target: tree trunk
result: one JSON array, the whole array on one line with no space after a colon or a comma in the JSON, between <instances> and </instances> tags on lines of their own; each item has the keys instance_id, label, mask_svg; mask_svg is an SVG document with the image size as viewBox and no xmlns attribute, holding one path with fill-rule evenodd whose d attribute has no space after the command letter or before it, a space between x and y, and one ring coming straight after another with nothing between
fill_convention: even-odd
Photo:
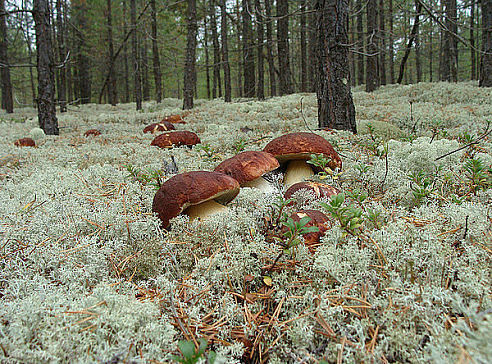
<instances>
[{"instance_id":1,"label":"tree trunk","mask_svg":"<svg viewBox=\"0 0 492 364\"><path fill-rule=\"evenodd\" d=\"M277 38L280 79L280 95L288 94L292 94L292 80L290 68L289 43L289 20L288 16L289 8L289 4L288 0L277 0Z\"/></svg>"},{"instance_id":2,"label":"tree trunk","mask_svg":"<svg viewBox=\"0 0 492 364\"><path fill-rule=\"evenodd\" d=\"M212 36L214 61L213 68L213 78L212 97L214 100L217 96L217 88L218 90L218 97L222 97L222 89L220 69L221 61L220 49L219 40L217 29L215 0L211 0L210 3L210 10L211 24Z\"/></svg>"},{"instance_id":3,"label":"tree trunk","mask_svg":"<svg viewBox=\"0 0 492 364\"><path fill-rule=\"evenodd\" d=\"M193 108L193 97L195 81L195 63L196 41L197 31L196 8L196 0L188 0L187 17L187 41L185 62L184 75L184 86L183 93L184 97L183 108L185 110Z\"/></svg>"},{"instance_id":4,"label":"tree trunk","mask_svg":"<svg viewBox=\"0 0 492 364\"><path fill-rule=\"evenodd\" d=\"M482 51L483 51L481 59L480 72L479 87L492 87L492 0L482 0L481 6L482 10Z\"/></svg>"},{"instance_id":5,"label":"tree trunk","mask_svg":"<svg viewBox=\"0 0 492 364\"><path fill-rule=\"evenodd\" d=\"M386 79L386 39L385 24L384 1L380 0L379 3L379 46L380 44L379 51L379 64L380 84L385 86L387 82Z\"/></svg>"},{"instance_id":6,"label":"tree trunk","mask_svg":"<svg viewBox=\"0 0 492 364\"><path fill-rule=\"evenodd\" d=\"M148 46L147 39L142 39L141 44L141 50L140 67L142 71L142 80L143 88L142 86L143 96L143 101L150 101L150 81L149 77L148 56Z\"/></svg>"},{"instance_id":7,"label":"tree trunk","mask_svg":"<svg viewBox=\"0 0 492 364\"><path fill-rule=\"evenodd\" d=\"M266 29L267 43L267 59L269 71L270 95L275 97L277 93L276 82L276 76L274 59L273 52L273 32L272 28L271 7L271 0L265 0Z\"/></svg>"},{"instance_id":8,"label":"tree trunk","mask_svg":"<svg viewBox=\"0 0 492 364\"><path fill-rule=\"evenodd\" d=\"M237 57L237 73L236 71L237 79L237 93L238 97L243 97L243 66L244 68L242 53L241 44L241 33L242 35L241 24L240 18L241 20L239 1L241 0L236 0L236 27L237 25L236 34L236 41L237 47L236 51Z\"/></svg>"},{"instance_id":9,"label":"tree trunk","mask_svg":"<svg viewBox=\"0 0 492 364\"><path fill-rule=\"evenodd\" d=\"M415 39L415 51L416 71L417 83L421 82L422 80L422 74L421 57L420 40L419 33L420 25L419 27L419 22L416 22ZM418 9L420 4L418 0L415 0L415 5L416 9ZM417 13L417 17L421 18L420 17L421 13Z\"/></svg>"},{"instance_id":10,"label":"tree trunk","mask_svg":"<svg viewBox=\"0 0 492 364\"><path fill-rule=\"evenodd\" d=\"M244 96L250 98L255 96L255 73L254 50L251 22L251 7L250 0L242 0L242 35L243 33L242 41L244 81Z\"/></svg>"},{"instance_id":11,"label":"tree trunk","mask_svg":"<svg viewBox=\"0 0 492 364\"><path fill-rule=\"evenodd\" d=\"M225 0L220 0L221 16L221 30L222 52L222 59L224 75L224 98L225 102L232 102L231 87L231 80L229 63L228 56L228 50L227 27L227 13L226 4Z\"/></svg>"},{"instance_id":12,"label":"tree trunk","mask_svg":"<svg viewBox=\"0 0 492 364\"><path fill-rule=\"evenodd\" d=\"M457 4L456 0L448 0L449 5L449 9L446 10L447 14L447 19L449 23L448 29L452 32L448 33L450 49L450 73L452 82L458 82L458 42L455 34L457 34L457 20L458 22L457 13Z\"/></svg>"},{"instance_id":13,"label":"tree trunk","mask_svg":"<svg viewBox=\"0 0 492 364\"><path fill-rule=\"evenodd\" d=\"M257 43L258 41L257 50L258 73L257 88L257 97L260 101L265 99L264 86L264 57L263 52L264 34L262 14L261 0L255 0L255 8L257 32Z\"/></svg>"},{"instance_id":14,"label":"tree trunk","mask_svg":"<svg viewBox=\"0 0 492 364\"><path fill-rule=\"evenodd\" d=\"M129 77L128 54L128 49L126 41L123 46L124 78L124 102L126 103L130 102L130 94ZM128 33L127 27L127 0L123 0L123 31L124 37Z\"/></svg>"},{"instance_id":15,"label":"tree trunk","mask_svg":"<svg viewBox=\"0 0 492 364\"><path fill-rule=\"evenodd\" d=\"M73 0L72 5L75 18L76 28L83 31L76 32L77 42L77 55L76 59L77 67L77 78L75 82L77 86L77 92L82 104L86 104L91 102L91 83L90 64L90 60L87 55L89 51L86 43L84 31L88 30L87 15L89 11L86 0Z\"/></svg>"},{"instance_id":16,"label":"tree trunk","mask_svg":"<svg viewBox=\"0 0 492 364\"><path fill-rule=\"evenodd\" d=\"M107 0L107 19L108 41L108 75L109 73L108 91L109 103L114 106L117 104L117 90L115 73L114 60L113 30L112 29L112 7L111 0Z\"/></svg>"},{"instance_id":17,"label":"tree trunk","mask_svg":"<svg viewBox=\"0 0 492 364\"><path fill-rule=\"evenodd\" d=\"M300 92L308 92L307 85L307 58L306 35L306 13L307 9L306 4L306 0L301 0L300 7L301 5L300 26L300 42L301 74L301 79Z\"/></svg>"},{"instance_id":18,"label":"tree trunk","mask_svg":"<svg viewBox=\"0 0 492 364\"><path fill-rule=\"evenodd\" d=\"M66 99L66 64L68 61L65 40L65 34L63 18L63 13L61 0L56 0L57 18L57 32L58 50L59 52L58 56L61 67L58 68L59 77L58 98L60 112L67 112Z\"/></svg>"},{"instance_id":19,"label":"tree trunk","mask_svg":"<svg viewBox=\"0 0 492 364\"><path fill-rule=\"evenodd\" d=\"M37 52L38 88L38 117L40 126L47 135L58 135L59 133L57 118L56 119L55 96L54 61L50 27L50 10L48 0L34 0L33 5L33 16L35 23L36 44Z\"/></svg>"},{"instance_id":20,"label":"tree trunk","mask_svg":"<svg viewBox=\"0 0 492 364\"><path fill-rule=\"evenodd\" d=\"M308 90L311 92L316 92L317 87L316 86L317 61L316 54L317 50L317 29L316 25L317 19L316 13L314 11L315 4L315 0L309 0L308 5L309 10L308 27L308 80L309 86Z\"/></svg>"},{"instance_id":21,"label":"tree trunk","mask_svg":"<svg viewBox=\"0 0 492 364\"><path fill-rule=\"evenodd\" d=\"M316 0L315 8L317 12L317 36L318 44L317 51L319 60L317 77L318 121L320 128L328 127L333 129L348 130L356 133L355 110L350 89L350 78L348 58L348 50L346 46L348 39L346 26L348 17L348 0Z\"/></svg>"},{"instance_id":22,"label":"tree trunk","mask_svg":"<svg viewBox=\"0 0 492 364\"><path fill-rule=\"evenodd\" d=\"M476 63L475 42L474 34L475 20L475 0L472 0L470 6L470 38L469 40L470 44L470 48L471 70L471 80L475 80L476 78Z\"/></svg>"},{"instance_id":23,"label":"tree trunk","mask_svg":"<svg viewBox=\"0 0 492 364\"><path fill-rule=\"evenodd\" d=\"M9 61L7 52L8 46L7 30L7 26L6 21L7 15L0 15L0 63L3 63L0 66L0 72L2 87L2 108L6 110L7 113L13 113L13 105L12 86L10 76ZM0 13L5 13L5 7L4 0L0 0Z\"/></svg>"},{"instance_id":24,"label":"tree trunk","mask_svg":"<svg viewBox=\"0 0 492 364\"><path fill-rule=\"evenodd\" d=\"M440 37L440 42L439 65L439 72L441 81L450 81L450 62L449 64L450 57L448 39L448 34L445 29L441 28ZM444 3L449 0L440 0L440 14L442 14L441 19L444 19L445 23L445 18L443 10L444 10Z\"/></svg>"},{"instance_id":25,"label":"tree trunk","mask_svg":"<svg viewBox=\"0 0 492 364\"><path fill-rule=\"evenodd\" d=\"M428 56L429 58L429 81L432 82L433 80L433 25L431 24L429 32L429 42L428 46L429 52Z\"/></svg>"},{"instance_id":26,"label":"tree trunk","mask_svg":"<svg viewBox=\"0 0 492 364\"><path fill-rule=\"evenodd\" d=\"M130 0L130 18L132 31L132 57L134 76L134 97L136 104L136 110L142 110L142 101L141 78L141 71L139 65L139 60L138 43L137 36L136 13L136 0Z\"/></svg>"},{"instance_id":27,"label":"tree trunk","mask_svg":"<svg viewBox=\"0 0 492 364\"><path fill-rule=\"evenodd\" d=\"M366 2L362 0L357 0L357 43L357 52L358 50L357 59L357 81L358 85L364 84L364 54L365 34L363 30L363 17L364 13L363 9L363 5Z\"/></svg>"},{"instance_id":28,"label":"tree trunk","mask_svg":"<svg viewBox=\"0 0 492 364\"><path fill-rule=\"evenodd\" d=\"M366 63L366 92L371 92L377 89L379 85L378 78L377 62L378 52L378 48L376 43L377 31L378 26L377 23L377 0L367 0L367 6L367 53L368 53Z\"/></svg>"},{"instance_id":29,"label":"tree trunk","mask_svg":"<svg viewBox=\"0 0 492 364\"><path fill-rule=\"evenodd\" d=\"M401 84L404 75L405 65L410 53L412 45L415 40L420 21L420 16L422 8L421 2L417 1L416 2L416 16L414 22L405 52L400 64L400 71L397 83Z\"/></svg>"},{"instance_id":30,"label":"tree trunk","mask_svg":"<svg viewBox=\"0 0 492 364\"><path fill-rule=\"evenodd\" d=\"M394 45L393 24L393 0L389 0L389 7L388 11L389 23L390 28L389 31L389 58L390 76L390 80L391 84L395 84L394 60Z\"/></svg>"},{"instance_id":31,"label":"tree trunk","mask_svg":"<svg viewBox=\"0 0 492 364\"><path fill-rule=\"evenodd\" d=\"M151 0L151 17L152 21L151 28L152 46L153 60L153 71L155 84L156 96L156 102L159 103L162 101L162 88L161 81L162 77L161 73L160 64L158 41L156 13L156 0ZM207 59L208 57L208 48L207 50ZM207 69L207 77L208 75L208 67ZM208 64L208 58L207 60L207 66Z\"/></svg>"},{"instance_id":32,"label":"tree trunk","mask_svg":"<svg viewBox=\"0 0 492 364\"><path fill-rule=\"evenodd\" d=\"M207 99L211 99L210 84L210 77L209 66L210 68L209 60L209 56L208 37L207 16L205 13L204 18L204 37L203 42L205 53L205 61L206 79L206 83Z\"/></svg>"}]
</instances>

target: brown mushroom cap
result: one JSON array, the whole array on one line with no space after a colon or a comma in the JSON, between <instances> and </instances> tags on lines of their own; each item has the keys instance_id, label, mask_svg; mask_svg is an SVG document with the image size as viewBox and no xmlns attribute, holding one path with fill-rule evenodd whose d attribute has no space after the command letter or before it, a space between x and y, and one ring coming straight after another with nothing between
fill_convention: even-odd
<instances>
[{"instance_id":1,"label":"brown mushroom cap","mask_svg":"<svg viewBox=\"0 0 492 364\"><path fill-rule=\"evenodd\" d=\"M318 232L308 233L303 235L304 241L311 253L313 253L318 245L320 239L331 226L329 218L323 213L319 211L315 210L301 210L289 216L296 222L300 221L303 217L307 216L312 219L306 225L306 227L316 226L319 230Z\"/></svg>"},{"instance_id":2,"label":"brown mushroom cap","mask_svg":"<svg viewBox=\"0 0 492 364\"><path fill-rule=\"evenodd\" d=\"M101 135L101 132L99 130L95 129L91 129L87 130L84 134L84 136L89 137L87 136L93 135L91 136L96 136Z\"/></svg>"},{"instance_id":3,"label":"brown mushroom cap","mask_svg":"<svg viewBox=\"0 0 492 364\"><path fill-rule=\"evenodd\" d=\"M179 146L184 145L191 146L200 143L200 139L195 133L188 131L173 131L169 132L166 132L155 137L151 144L151 145L160 147L161 148L171 148L174 146Z\"/></svg>"},{"instance_id":4,"label":"brown mushroom cap","mask_svg":"<svg viewBox=\"0 0 492 364\"><path fill-rule=\"evenodd\" d=\"M239 192L239 183L231 177L219 172L199 171L195 171L176 175L172 177L163 184L154 197L152 210L158 214L163 223L164 228L169 226L169 220L177 216L190 206L195 205L211 200L215 200L220 203L225 204L234 199Z\"/></svg>"},{"instance_id":5,"label":"brown mushroom cap","mask_svg":"<svg viewBox=\"0 0 492 364\"><path fill-rule=\"evenodd\" d=\"M311 154L322 154L326 157L331 159L329 167L333 169L337 167L341 169L342 162L340 157L329 142L317 134L305 132L286 134L272 140L264 147L263 151L270 153L282 163L292 160L309 160Z\"/></svg>"},{"instance_id":6,"label":"brown mushroom cap","mask_svg":"<svg viewBox=\"0 0 492 364\"><path fill-rule=\"evenodd\" d=\"M279 162L269 153L258 151L247 151L239 153L235 156L224 161L217 166L213 171L224 173L234 178L242 185L247 182L254 180L262 176L262 175L279 167Z\"/></svg>"},{"instance_id":7,"label":"brown mushroom cap","mask_svg":"<svg viewBox=\"0 0 492 364\"><path fill-rule=\"evenodd\" d=\"M14 142L14 145L20 147L27 146L31 147L35 147L35 141L31 138L27 137L25 138L21 138Z\"/></svg>"},{"instance_id":8,"label":"brown mushroom cap","mask_svg":"<svg viewBox=\"0 0 492 364\"><path fill-rule=\"evenodd\" d=\"M167 121L163 121L159 123L154 123L147 126L143 129L144 134L145 133L150 133L154 134L156 132L160 131L164 131L175 130L175 128L173 124Z\"/></svg>"},{"instance_id":9,"label":"brown mushroom cap","mask_svg":"<svg viewBox=\"0 0 492 364\"><path fill-rule=\"evenodd\" d=\"M292 185L287 190L284 194L284 198L288 199L292 197L295 192L302 190L307 190L314 194L317 198L326 197L330 197L338 194L341 192L336 188L326 184L316 182L312 182L308 181L309 182L299 182Z\"/></svg>"},{"instance_id":10,"label":"brown mushroom cap","mask_svg":"<svg viewBox=\"0 0 492 364\"><path fill-rule=\"evenodd\" d=\"M167 122L174 123L185 124L186 122L181 118L187 115L183 114L184 115L175 114L177 115L170 115L163 118L161 122Z\"/></svg>"}]
</instances>

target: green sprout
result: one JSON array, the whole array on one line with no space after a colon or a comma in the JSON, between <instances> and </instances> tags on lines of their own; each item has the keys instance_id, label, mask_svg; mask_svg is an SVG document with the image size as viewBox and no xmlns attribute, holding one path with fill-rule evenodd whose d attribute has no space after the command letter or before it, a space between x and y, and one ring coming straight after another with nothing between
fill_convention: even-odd
<instances>
[{"instance_id":1,"label":"green sprout","mask_svg":"<svg viewBox=\"0 0 492 364\"><path fill-rule=\"evenodd\" d=\"M320 205L324 208L339 222L341 227L344 231L343 236L344 237L348 235L357 236L362 232L363 214L363 210L351 204L347 206L344 205L345 199L345 193L341 193L331 197L330 203L320 202Z\"/></svg>"},{"instance_id":2,"label":"green sprout","mask_svg":"<svg viewBox=\"0 0 492 364\"><path fill-rule=\"evenodd\" d=\"M216 357L216 353L211 350L206 358L205 353L208 343L204 338L199 338L199 346L200 347L196 348L194 342L190 340L188 341L179 341L178 346L181 353L181 356L172 355L172 359L177 362L183 364L194 364L200 362L212 364L215 362Z\"/></svg>"},{"instance_id":3,"label":"green sprout","mask_svg":"<svg viewBox=\"0 0 492 364\"><path fill-rule=\"evenodd\" d=\"M155 170L149 168L147 171L144 171L138 168L137 168L130 164L125 166L129 173L129 177L133 178L136 181L143 185L149 184L158 190L161 186L161 180L165 175L163 171L159 169Z\"/></svg>"}]
</instances>

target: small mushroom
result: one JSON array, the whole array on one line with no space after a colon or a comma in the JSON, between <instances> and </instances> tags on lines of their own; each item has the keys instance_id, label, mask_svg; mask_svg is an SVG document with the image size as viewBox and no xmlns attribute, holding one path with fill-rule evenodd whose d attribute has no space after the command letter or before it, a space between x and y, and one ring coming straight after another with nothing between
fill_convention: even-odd
<instances>
[{"instance_id":1,"label":"small mushroom","mask_svg":"<svg viewBox=\"0 0 492 364\"><path fill-rule=\"evenodd\" d=\"M14 142L14 145L20 147L25 147L23 146L30 147L35 147L35 141L31 138L27 137L25 138L21 138Z\"/></svg>"},{"instance_id":2,"label":"small mushroom","mask_svg":"<svg viewBox=\"0 0 492 364\"><path fill-rule=\"evenodd\" d=\"M188 131L172 131L170 132L166 132L155 137L151 144L151 145L160 147L161 148L172 148L176 146L186 145L187 146L192 146L200 143L200 139L195 133Z\"/></svg>"},{"instance_id":3,"label":"small mushroom","mask_svg":"<svg viewBox=\"0 0 492 364\"><path fill-rule=\"evenodd\" d=\"M304 182L299 182L292 185L286 190L284 194L284 198L287 199L291 198L295 193L301 190L306 190L310 192L318 199L322 197L330 197L338 194L341 192L336 188L329 185L317 182L306 181ZM289 204L293 206L293 203Z\"/></svg>"},{"instance_id":4,"label":"small mushroom","mask_svg":"<svg viewBox=\"0 0 492 364\"><path fill-rule=\"evenodd\" d=\"M272 186L261 176L279 167L278 161L269 153L258 151L247 151L239 153L235 156L224 161L217 166L213 171L224 173L232 177L238 181L241 187L255 187L264 191L272 191Z\"/></svg>"},{"instance_id":5,"label":"small mushroom","mask_svg":"<svg viewBox=\"0 0 492 364\"><path fill-rule=\"evenodd\" d=\"M289 186L312 176L315 172L310 164L306 163L310 158L311 154L322 154L331 160L328 166L333 169L342 167L342 162L338 154L329 142L317 134L304 132L300 132L283 135L271 141L264 147L263 151L271 153L282 164L286 165L286 171L284 177L284 185Z\"/></svg>"},{"instance_id":6,"label":"small mushroom","mask_svg":"<svg viewBox=\"0 0 492 364\"><path fill-rule=\"evenodd\" d=\"M99 130L95 129L89 129L91 130L87 130L84 134L85 137L93 136L97 136L101 135L101 132Z\"/></svg>"},{"instance_id":7,"label":"small mushroom","mask_svg":"<svg viewBox=\"0 0 492 364\"><path fill-rule=\"evenodd\" d=\"M312 219L306 224L306 228L307 227L315 226L319 228L318 232L314 232L303 235L304 239L304 242L307 246L310 252L314 253L316 249L320 242L320 238L325 234L325 232L331 228L330 220L325 214L319 211L315 210L301 210L294 213L290 216L295 222L299 222L302 218L307 216ZM284 226L284 232L286 229Z\"/></svg>"},{"instance_id":8,"label":"small mushroom","mask_svg":"<svg viewBox=\"0 0 492 364\"><path fill-rule=\"evenodd\" d=\"M154 197L152 210L158 214L165 228L169 227L169 220L183 213L190 215L190 219L203 218L226 209L225 205L237 196L240 187L238 182L230 176L218 172L200 171L195 171L176 175L164 182Z\"/></svg>"},{"instance_id":9,"label":"small mushroom","mask_svg":"<svg viewBox=\"0 0 492 364\"><path fill-rule=\"evenodd\" d=\"M181 124L186 124L186 122L181 118L187 116L185 114L181 115L178 114L174 115L170 115L163 118L161 122L167 122Z\"/></svg>"},{"instance_id":10,"label":"small mushroom","mask_svg":"<svg viewBox=\"0 0 492 364\"><path fill-rule=\"evenodd\" d=\"M154 123L147 126L143 129L144 134L145 133L149 133L154 134L155 132L166 131L175 130L175 126L170 122L166 121L162 121L159 123Z\"/></svg>"}]
</instances>

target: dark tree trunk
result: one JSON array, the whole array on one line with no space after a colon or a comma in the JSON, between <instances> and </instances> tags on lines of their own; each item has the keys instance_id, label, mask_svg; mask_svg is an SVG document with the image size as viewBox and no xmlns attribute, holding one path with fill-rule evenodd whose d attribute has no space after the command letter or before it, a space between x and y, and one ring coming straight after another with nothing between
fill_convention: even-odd
<instances>
[{"instance_id":1,"label":"dark tree trunk","mask_svg":"<svg viewBox=\"0 0 492 364\"><path fill-rule=\"evenodd\" d=\"M492 87L492 0L482 0L481 8L482 8L482 54L481 61L480 70L479 87Z\"/></svg>"},{"instance_id":2,"label":"dark tree trunk","mask_svg":"<svg viewBox=\"0 0 492 364\"><path fill-rule=\"evenodd\" d=\"M151 16L152 20L151 31L152 42L153 64L153 70L155 86L156 94L156 102L160 103L162 99L162 89L161 80L162 78L160 64L159 52L157 35L156 2L155 0L151 0ZM207 51L207 59L208 57L208 49ZM207 69L207 77L208 75L208 67ZM207 67L208 65L208 58L207 60Z\"/></svg>"},{"instance_id":3,"label":"dark tree trunk","mask_svg":"<svg viewBox=\"0 0 492 364\"><path fill-rule=\"evenodd\" d=\"M228 50L227 27L227 12L225 0L220 0L221 16L221 30L222 52L222 59L224 75L224 98L225 102L232 102L231 85L231 80L229 63L228 56Z\"/></svg>"},{"instance_id":4,"label":"dark tree trunk","mask_svg":"<svg viewBox=\"0 0 492 364\"><path fill-rule=\"evenodd\" d=\"M265 99L264 86L264 57L263 53L264 33L261 2L260 0L255 0L256 16L257 24L256 22L257 30L257 43L258 41L257 50L258 73L257 88L257 97L260 101Z\"/></svg>"},{"instance_id":5,"label":"dark tree trunk","mask_svg":"<svg viewBox=\"0 0 492 364\"><path fill-rule=\"evenodd\" d=\"M136 110L142 110L142 101L141 78L141 70L139 66L139 60L138 43L137 36L136 13L136 0L130 0L130 17L132 32L132 57L134 76L134 97L136 104Z\"/></svg>"},{"instance_id":6,"label":"dark tree trunk","mask_svg":"<svg viewBox=\"0 0 492 364\"><path fill-rule=\"evenodd\" d=\"M471 79L473 80L477 79L476 74L476 62L475 41L474 33L475 23L475 0L473 0L472 2L471 0L470 17L470 38L469 40L470 44L470 48L471 70Z\"/></svg>"},{"instance_id":7,"label":"dark tree trunk","mask_svg":"<svg viewBox=\"0 0 492 364\"><path fill-rule=\"evenodd\" d=\"M273 34L271 12L271 0L265 0L266 29L267 43L267 57L269 72L270 94L272 96L276 96L277 92L276 83L276 76L274 59L273 52Z\"/></svg>"},{"instance_id":8,"label":"dark tree trunk","mask_svg":"<svg viewBox=\"0 0 492 364\"><path fill-rule=\"evenodd\" d=\"M406 62L408 59L413 43L415 40L420 21L420 17L422 6L420 2L416 0L416 16L414 22L405 52L400 64L400 70L398 78L397 83L401 84L404 76L405 66Z\"/></svg>"},{"instance_id":9,"label":"dark tree trunk","mask_svg":"<svg viewBox=\"0 0 492 364\"><path fill-rule=\"evenodd\" d=\"M124 78L124 102L126 103L130 102L130 94L129 77L128 54L128 49L126 41L123 46ZM124 37L128 33L127 27L127 1L123 0L123 31Z\"/></svg>"},{"instance_id":10,"label":"dark tree trunk","mask_svg":"<svg viewBox=\"0 0 492 364\"><path fill-rule=\"evenodd\" d=\"M378 29L377 20L377 0L367 0L367 54L368 52L366 63L366 92L371 92L377 89L379 85L378 78L377 60L378 56L377 35L377 27Z\"/></svg>"},{"instance_id":11,"label":"dark tree trunk","mask_svg":"<svg viewBox=\"0 0 492 364\"><path fill-rule=\"evenodd\" d=\"M450 74L452 82L458 82L458 42L455 34L457 34L457 4L456 0L448 0L449 8L446 9L447 21L448 28L451 33L448 33L449 44L450 48Z\"/></svg>"},{"instance_id":12,"label":"dark tree trunk","mask_svg":"<svg viewBox=\"0 0 492 364\"><path fill-rule=\"evenodd\" d=\"M389 8L388 10L389 14L388 14L390 30L389 28L389 50L388 48L389 56L390 78L391 85L395 83L394 61L394 46L393 25L393 0L389 0Z\"/></svg>"},{"instance_id":13,"label":"dark tree trunk","mask_svg":"<svg viewBox=\"0 0 492 364\"><path fill-rule=\"evenodd\" d=\"M346 26L348 17L348 0L316 0L315 8L317 13L317 36L318 44L317 51L319 60L317 78L318 118L319 128L329 127L333 129L348 130L356 133L355 110L350 89L350 78L348 58L348 50L346 46L348 39Z\"/></svg>"},{"instance_id":14,"label":"dark tree trunk","mask_svg":"<svg viewBox=\"0 0 492 364\"><path fill-rule=\"evenodd\" d=\"M54 61L50 27L50 10L48 0L34 0L33 5L33 16L35 23L36 42L37 54L38 88L38 117L40 126L47 135L59 135L58 122L56 116L55 97Z\"/></svg>"},{"instance_id":15,"label":"dark tree trunk","mask_svg":"<svg viewBox=\"0 0 492 364\"><path fill-rule=\"evenodd\" d=\"M88 56L89 52L86 42L84 32L80 31L76 32L77 42L77 55L76 59L77 67L77 77L76 81L78 95L82 104L86 104L91 102L91 87L90 60ZM72 3L73 10L75 13L75 21L77 29L86 30L88 29L87 16L89 10L86 1L82 0L74 0Z\"/></svg>"},{"instance_id":16,"label":"dark tree trunk","mask_svg":"<svg viewBox=\"0 0 492 364\"><path fill-rule=\"evenodd\" d=\"M219 39L217 29L215 0L211 0L210 3L210 13L211 25L213 48L213 58L214 62L213 67L213 78L212 97L214 100L217 96L217 88L218 90L218 96L222 98L222 90L220 69L221 61Z\"/></svg>"},{"instance_id":17,"label":"dark tree trunk","mask_svg":"<svg viewBox=\"0 0 492 364\"><path fill-rule=\"evenodd\" d=\"M420 29L419 22L416 21L415 40L415 51L416 71L417 83L421 82L422 80L422 74L421 55L420 42L419 31ZM415 0L415 6L418 12L419 6L420 4L418 0ZM417 13L417 17L421 18L420 17L421 13Z\"/></svg>"},{"instance_id":18,"label":"dark tree trunk","mask_svg":"<svg viewBox=\"0 0 492 364\"><path fill-rule=\"evenodd\" d=\"M237 47L236 51L237 57L237 70L236 74L237 76L237 94L239 97L243 97L243 70L244 64L242 55L241 42L241 33L242 35L241 24L240 18L241 20L240 8L239 4L240 0L236 0L236 27L237 25L236 32L236 41Z\"/></svg>"},{"instance_id":19,"label":"dark tree trunk","mask_svg":"<svg viewBox=\"0 0 492 364\"><path fill-rule=\"evenodd\" d=\"M242 42L243 59L244 83L244 96L250 98L255 96L255 73L254 50L251 22L251 5L249 0L242 0L242 35L243 33Z\"/></svg>"},{"instance_id":20,"label":"dark tree trunk","mask_svg":"<svg viewBox=\"0 0 492 364\"><path fill-rule=\"evenodd\" d=\"M441 81L450 81L450 62L449 64L450 57L448 39L448 34L445 29L441 28L440 37L440 41L439 64L439 75ZM440 0L440 14L442 14L441 19L444 19L445 23L445 17L443 12L444 8L444 3L449 0Z\"/></svg>"},{"instance_id":21,"label":"dark tree trunk","mask_svg":"<svg viewBox=\"0 0 492 364\"><path fill-rule=\"evenodd\" d=\"M195 81L195 63L196 41L197 31L196 8L196 0L188 0L187 19L187 41L185 62L184 75L184 86L183 93L184 97L183 108L185 110L193 108L193 97Z\"/></svg>"},{"instance_id":22,"label":"dark tree trunk","mask_svg":"<svg viewBox=\"0 0 492 364\"><path fill-rule=\"evenodd\" d=\"M309 12L310 10L308 21L308 78L309 86L308 90L311 92L316 92L316 84L317 62L316 54L317 44L317 29L316 25L317 17L315 11L314 13L315 0L309 0L308 4Z\"/></svg>"},{"instance_id":23,"label":"dark tree trunk","mask_svg":"<svg viewBox=\"0 0 492 364\"><path fill-rule=\"evenodd\" d=\"M301 4L300 27L300 49L301 55L300 53L301 63L301 79L300 92L308 92L307 83L307 58L306 35L306 11L307 9L306 4L306 0L301 0Z\"/></svg>"},{"instance_id":24,"label":"dark tree trunk","mask_svg":"<svg viewBox=\"0 0 492 364\"><path fill-rule=\"evenodd\" d=\"M380 53L379 60L380 85L386 85L387 82L386 77L386 39L385 24L384 1L380 0L379 3L379 38L380 42L379 53Z\"/></svg>"},{"instance_id":25,"label":"dark tree trunk","mask_svg":"<svg viewBox=\"0 0 492 364\"><path fill-rule=\"evenodd\" d=\"M141 51L141 55L140 68L142 69L143 99L145 101L149 101L150 99L150 80L149 76L148 57L148 46L147 39L142 39L141 44L142 44Z\"/></svg>"},{"instance_id":26,"label":"dark tree trunk","mask_svg":"<svg viewBox=\"0 0 492 364\"><path fill-rule=\"evenodd\" d=\"M4 64L0 66L0 72L2 87L2 108L6 110L7 113L13 113L13 103L12 88L10 76L9 61L7 52L8 46L7 30L7 26L6 21L7 15L0 15L0 63ZM5 7L4 0L0 0L0 14L5 13Z\"/></svg>"},{"instance_id":27,"label":"dark tree trunk","mask_svg":"<svg viewBox=\"0 0 492 364\"><path fill-rule=\"evenodd\" d=\"M279 77L280 95L288 94L292 94L292 80L290 68L289 43L289 19L288 14L289 8L289 4L288 0L277 0L277 42L278 48L279 70L280 74Z\"/></svg>"},{"instance_id":28,"label":"dark tree trunk","mask_svg":"<svg viewBox=\"0 0 492 364\"><path fill-rule=\"evenodd\" d=\"M206 79L206 83L207 99L211 99L210 81L210 77L209 66L210 68L209 60L209 56L208 37L207 16L205 13L204 18L204 37L203 42L205 53L205 61Z\"/></svg>"},{"instance_id":29,"label":"dark tree trunk","mask_svg":"<svg viewBox=\"0 0 492 364\"><path fill-rule=\"evenodd\" d=\"M107 0L107 19L108 41L108 73L109 77L108 86L108 91L109 103L114 106L117 104L117 92L115 72L114 61L114 48L113 41L112 18L112 7L111 0Z\"/></svg>"},{"instance_id":30,"label":"dark tree trunk","mask_svg":"<svg viewBox=\"0 0 492 364\"><path fill-rule=\"evenodd\" d=\"M358 52L357 57L357 65L358 63L357 72L357 81L358 85L364 84L364 54L365 34L363 30L363 17L364 13L363 9L363 5L366 2L362 0L357 0L357 49Z\"/></svg>"},{"instance_id":31,"label":"dark tree trunk","mask_svg":"<svg viewBox=\"0 0 492 364\"><path fill-rule=\"evenodd\" d=\"M432 23L429 32L429 41L428 48L429 52L428 56L429 60L429 81L432 82L433 80L433 30Z\"/></svg>"},{"instance_id":32,"label":"dark tree trunk","mask_svg":"<svg viewBox=\"0 0 492 364\"><path fill-rule=\"evenodd\" d=\"M350 35L349 37L349 41L351 45L357 45L356 26L356 20L354 16L352 16L354 12L354 8L356 5L354 4L355 0L349 0L349 22L348 31ZM356 53L353 52L353 46L349 50L350 73L351 75L351 86L354 87L356 86Z\"/></svg>"},{"instance_id":33,"label":"dark tree trunk","mask_svg":"<svg viewBox=\"0 0 492 364\"><path fill-rule=\"evenodd\" d=\"M63 13L61 0L56 0L57 18L57 30L58 54L59 62L61 65L58 69L59 76L58 99L60 110L60 112L67 112L66 99L66 65L68 61L67 55L64 25L63 18Z\"/></svg>"}]
</instances>

